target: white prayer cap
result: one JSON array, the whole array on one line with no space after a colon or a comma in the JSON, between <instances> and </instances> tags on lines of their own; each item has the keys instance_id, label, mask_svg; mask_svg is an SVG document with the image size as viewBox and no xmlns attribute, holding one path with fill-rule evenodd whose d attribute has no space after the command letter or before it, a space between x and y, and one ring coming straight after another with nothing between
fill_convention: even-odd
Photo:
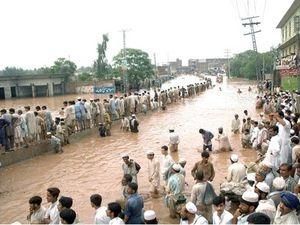
<instances>
[{"instance_id":1,"label":"white prayer cap","mask_svg":"<svg viewBox=\"0 0 300 225\"><path fill-rule=\"evenodd\" d=\"M295 134L295 130L291 129L290 130L290 134L293 135Z\"/></svg>"},{"instance_id":2,"label":"white prayer cap","mask_svg":"<svg viewBox=\"0 0 300 225\"><path fill-rule=\"evenodd\" d=\"M150 150L149 150L145 153L148 155L154 155L154 151Z\"/></svg>"},{"instance_id":3,"label":"white prayer cap","mask_svg":"<svg viewBox=\"0 0 300 225\"><path fill-rule=\"evenodd\" d=\"M262 112L261 111L260 116L264 116L264 113Z\"/></svg>"},{"instance_id":4,"label":"white prayer cap","mask_svg":"<svg viewBox=\"0 0 300 225\"><path fill-rule=\"evenodd\" d=\"M18 221L15 222L10 225L23 225Z\"/></svg>"},{"instance_id":5,"label":"white prayer cap","mask_svg":"<svg viewBox=\"0 0 300 225\"><path fill-rule=\"evenodd\" d=\"M269 193L270 192L270 188L268 184L265 182L258 182L256 185L257 188L261 191L265 193Z\"/></svg>"},{"instance_id":6,"label":"white prayer cap","mask_svg":"<svg viewBox=\"0 0 300 225\"><path fill-rule=\"evenodd\" d=\"M180 171L181 167L179 164L175 163L174 163L172 167L172 169L176 171Z\"/></svg>"},{"instance_id":7,"label":"white prayer cap","mask_svg":"<svg viewBox=\"0 0 300 225\"><path fill-rule=\"evenodd\" d=\"M93 101L95 99L91 98L90 97L90 101Z\"/></svg>"},{"instance_id":8,"label":"white prayer cap","mask_svg":"<svg viewBox=\"0 0 300 225\"><path fill-rule=\"evenodd\" d=\"M233 162L237 162L239 158L237 154L232 154L230 157L230 158Z\"/></svg>"},{"instance_id":9,"label":"white prayer cap","mask_svg":"<svg viewBox=\"0 0 300 225\"><path fill-rule=\"evenodd\" d=\"M136 115L134 114L130 115L133 117L136 117Z\"/></svg>"},{"instance_id":10,"label":"white prayer cap","mask_svg":"<svg viewBox=\"0 0 300 225\"><path fill-rule=\"evenodd\" d=\"M255 211L256 212L264 213L266 215L270 217L271 221L273 221L276 213L276 209L274 203L270 201L273 201L271 200L261 200L260 199L259 204Z\"/></svg>"},{"instance_id":11,"label":"white prayer cap","mask_svg":"<svg viewBox=\"0 0 300 225\"><path fill-rule=\"evenodd\" d=\"M194 203L190 202L188 202L185 206L187 211L192 214L196 214L197 210L197 208Z\"/></svg>"},{"instance_id":12,"label":"white prayer cap","mask_svg":"<svg viewBox=\"0 0 300 225\"><path fill-rule=\"evenodd\" d=\"M250 181L255 181L255 173L248 173L247 176L247 180Z\"/></svg>"},{"instance_id":13,"label":"white prayer cap","mask_svg":"<svg viewBox=\"0 0 300 225\"><path fill-rule=\"evenodd\" d=\"M258 194L253 191L245 191L242 196L242 200L246 201L247 202L254 203L258 202L259 197Z\"/></svg>"},{"instance_id":14,"label":"white prayer cap","mask_svg":"<svg viewBox=\"0 0 300 225\"><path fill-rule=\"evenodd\" d=\"M77 97L77 100L81 100L81 97Z\"/></svg>"},{"instance_id":15,"label":"white prayer cap","mask_svg":"<svg viewBox=\"0 0 300 225\"><path fill-rule=\"evenodd\" d=\"M273 181L273 182L272 184L275 189L275 190L280 191L278 190L283 190L285 186L285 180L281 177L276 177Z\"/></svg>"},{"instance_id":16,"label":"white prayer cap","mask_svg":"<svg viewBox=\"0 0 300 225\"><path fill-rule=\"evenodd\" d=\"M50 132L45 133L48 135L49 135L53 134Z\"/></svg>"},{"instance_id":17,"label":"white prayer cap","mask_svg":"<svg viewBox=\"0 0 300 225\"><path fill-rule=\"evenodd\" d=\"M150 220L154 220L156 217L155 211L151 210L146 210L144 213L144 219L150 221Z\"/></svg>"},{"instance_id":18,"label":"white prayer cap","mask_svg":"<svg viewBox=\"0 0 300 225\"><path fill-rule=\"evenodd\" d=\"M182 158L177 162L180 163L186 163L186 160L183 158Z\"/></svg>"},{"instance_id":19,"label":"white prayer cap","mask_svg":"<svg viewBox=\"0 0 300 225\"><path fill-rule=\"evenodd\" d=\"M129 157L128 153L122 153L121 156L122 158L127 157Z\"/></svg>"},{"instance_id":20,"label":"white prayer cap","mask_svg":"<svg viewBox=\"0 0 300 225\"><path fill-rule=\"evenodd\" d=\"M270 161L269 159L268 161L266 157L262 162L262 164L269 168L272 168L273 166L273 165Z\"/></svg>"}]
</instances>

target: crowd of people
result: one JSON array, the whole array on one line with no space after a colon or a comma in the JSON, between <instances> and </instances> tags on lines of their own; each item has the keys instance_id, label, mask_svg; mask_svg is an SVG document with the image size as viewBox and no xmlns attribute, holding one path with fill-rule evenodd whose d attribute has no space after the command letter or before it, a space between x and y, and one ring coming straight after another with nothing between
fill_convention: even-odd
<instances>
[{"instance_id":1,"label":"crowd of people","mask_svg":"<svg viewBox=\"0 0 300 225\"><path fill-rule=\"evenodd\" d=\"M24 109L17 109L13 108L7 109L1 109L0 124L0 150L4 153L27 147L35 143L47 140L51 143L55 152L62 152L62 146L69 144L69 137L73 134L94 127L98 127L100 137L111 136L111 130L112 122L116 120L121 120L121 130L137 133L139 124L136 114L141 113L145 114L149 111L154 111L158 109L165 110L167 105L178 101L183 98L198 94L212 85L210 79L206 79L204 83L199 83L191 84L185 87L171 87L165 90L156 89L151 96L150 91L131 92L120 96L110 95L108 99L101 100L97 98L87 100L80 97L76 100L64 101L62 107L58 112L58 116L54 116L54 112L47 109L47 106L36 106L35 108L28 106L24 106Z\"/></svg>"},{"instance_id":2,"label":"crowd of people","mask_svg":"<svg viewBox=\"0 0 300 225\"><path fill-rule=\"evenodd\" d=\"M170 129L169 144L161 147L161 155L157 155L150 149L146 154L148 161L147 167L149 187L149 192L154 199L163 195L163 200L170 213L170 217L179 219L181 224L272 224L299 224L300 214L300 180L300 147L299 140L300 122L294 97L291 93L282 91L275 93L267 91L258 96L255 108L264 110L259 116L255 115L250 116L247 109L242 113L243 121L237 113L231 123L232 134L241 137L242 146L256 152L258 157L257 161L245 165L239 158L238 154L231 154L229 158L231 164L228 168L227 175L219 190L214 188L215 168L210 159L213 156L209 153L214 150L212 142L214 138L213 133L202 127L199 131L203 139L203 150L201 154L201 160L195 164L189 174L185 168L187 162L183 159L173 160L171 153L179 150L180 140L174 129ZM155 211L145 209L143 197L138 193L138 177L141 166L126 153L122 153L121 157L123 161L122 168L123 175L122 182L122 191L115 201L102 206L102 196L97 193L90 195L91 206L95 209L94 224L157 224L159 220ZM73 198L60 195L60 190L55 187L47 188L47 202L51 203L47 210L41 206L42 199L39 195L29 199L30 211L28 218L29 223L61 224L69 224L78 223L79 219L76 213L72 208ZM167 91L155 91L153 100L163 111L168 104L176 101L181 97L194 95L202 91L194 85L187 88L177 96L174 89L173 96ZM224 150L232 151L228 138L220 127L216 141L220 143L218 150ZM141 105L135 101L134 108L124 109L124 118L133 113L143 113L143 107L147 107L147 101ZM109 107L105 108L105 113L116 119L121 115L118 110L110 105L110 101L104 101ZM186 193L186 177L191 175L195 181L190 193ZM113 105L118 105L112 95L110 99L115 101ZM96 123L90 123L96 126L100 119ZM122 129L128 129L122 124Z\"/></svg>"}]
</instances>

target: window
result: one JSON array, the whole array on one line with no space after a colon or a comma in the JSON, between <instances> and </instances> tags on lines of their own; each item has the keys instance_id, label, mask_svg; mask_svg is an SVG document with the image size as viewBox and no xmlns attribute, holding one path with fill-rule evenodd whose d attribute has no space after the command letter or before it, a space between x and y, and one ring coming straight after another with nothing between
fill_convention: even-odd
<instances>
[{"instance_id":1,"label":"window","mask_svg":"<svg viewBox=\"0 0 300 225\"><path fill-rule=\"evenodd\" d=\"M290 38L292 34L291 33L291 21L289 21L288 28L288 37Z\"/></svg>"},{"instance_id":2,"label":"window","mask_svg":"<svg viewBox=\"0 0 300 225\"><path fill-rule=\"evenodd\" d=\"M299 33L300 29L300 16L295 16L294 19L294 32L295 34Z\"/></svg>"}]
</instances>

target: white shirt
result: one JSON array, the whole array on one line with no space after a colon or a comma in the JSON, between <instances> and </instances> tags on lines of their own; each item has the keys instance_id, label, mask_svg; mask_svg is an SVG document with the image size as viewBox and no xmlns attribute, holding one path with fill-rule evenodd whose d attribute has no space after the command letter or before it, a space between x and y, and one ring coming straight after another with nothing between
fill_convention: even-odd
<instances>
[{"instance_id":1,"label":"white shirt","mask_svg":"<svg viewBox=\"0 0 300 225\"><path fill-rule=\"evenodd\" d=\"M229 212L226 210L224 210L224 211L220 217L218 215L216 211L213 214L213 224L216 225L227 224L231 224L232 222L233 215Z\"/></svg>"},{"instance_id":2,"label":"white shirt","mask_svg":"<svg viewBox=\"0 0 300 225\"><path fill-rule=\"evenodd\" d=\"M204 217L199 215L195 215L194 221L189 225L208 225L208 222ZM188 221L183 221L181 218L180 223L180 225L188 225Z\"/></svg>"},{"instance_id":3,"label":"white shirt","mask_svg":"<svg viewBox=\"0 0 300 225\"><path fill-rule=\"evenodd\" d=\"M280 137L277 135L271 138L266 155L265 159L262 161L266 161L271 163L273 167L273 169L277 170L279 168L280 164L280 158L281 142L282 144Z\"/></svg>"},{"instance_id":4,"label":"white shirt","mask_svg":"<svg viewBox=\"0 0 300 225\"><path fill-rule=\"evenodd\" d=\"M109 223L109 225L121 225L125 224L123 220L119 217L114 217L116 218L111 219Z\"/></svg>"},{"instance_id":5,"label":"white shirt","mask_svg":"<svg viewBox=\"0 0 300 225\"><path fill-rule=\"evenodd\" d=\"M162 156L161 165L161 173L163 176L165 172L166 173L174 162L174 161L170 155L164 155Z\"/></svg>"},{"instance_id":6,"label":"white shirt","mask_svg":"<svg viewBox=\"0 0 300 225\"><path fill-rule=\"evenodd\" d=\"M281 216L281 212L279 211L279 207L278 205L274 221L274 224L299 224L299 220L297 216L296 211L294 210L291 212L285 215Z\"/></svg>"},{"instance_id":7,"label":"white shirt","mask_svg":"<svg viewBox=\"0 0 300 225\"><path fill-rule=\"evenodd\" d=\"M244 165L241 163L237 162L232 164L231 164L228 169L227 181L230 182L240 183L245 177L246 175L246 169Z\"/></svg>"},{"instance_id":8,"label":"white shirt","mask_svg":"<svg viewBox=\"0 0 300 225\"><path fill-rule=\"evenodd\" d=\"M101 207L100 207L96 210L95 214L94 223L97 224L108 224L110 221L110 217L108 217L106 213L107 207L103 206Z\"/></svg>"},{"instance_id":9,"label":"white shirt","mask_svg":"<svg viewBox=\"0 0 300 225\"><path fill-rule=\"evenodd\" d=\"M47 210L45 216L45 218L50 218L50 223L48 224L59 224L60 220L59 212L57 207L58 203L58 201L55 201L57 202L51 204Z\"/></svg>"},{"instance_id":10,"label":"white shirt","mask_svg":"<svg viewBox=\"0 0 300 225\"><path fill-rule=\"evenodd\" d=\"M240 128L240 120L238 119L233 119L232 122L231 127L233 132L234 131L241 129Z\"/></svg>"},{"instance_id":11,"label":"white shirt","mask_svg":"<svg viewBox=\"0 0 300 225\"><path fill-rule=\"evenodd\" d=\"M36 223L34 224L41 224L43 219L45 218L46 209L42 206L41 205L40 209L32 213L30 217L30 222L29 220L30 224Z\"/></svg>"}]
</instances>

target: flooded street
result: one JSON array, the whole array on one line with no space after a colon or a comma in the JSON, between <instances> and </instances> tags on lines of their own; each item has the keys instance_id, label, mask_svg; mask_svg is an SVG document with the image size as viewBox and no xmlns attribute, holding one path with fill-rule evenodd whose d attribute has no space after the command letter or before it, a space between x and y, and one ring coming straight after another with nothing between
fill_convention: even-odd
<instances>
[{"instance_id":1,"label":"flooded street","mask_svg":"<svg viewBox=\"0 0 300 225\"><path fill-rule=\"evenodd\" d=\"M139 192L147 197L149 186L147 175L147 164L146 151L150 149L155 151L156 157L160 157L160 146L168 144L169 128L174 128L179 135L181 140L178 154L173 156L175 160L182 158L187 160L186 170L187 174L186 180L189 185L186 189L189 193L194 183L190 172L194 164L201 159L202 139L198 131L200 127L209 130L216 134L219 126L224 127L224 132L228 135L235 153L239 155L244 163L253 162L256 156L254 150L241 150L240 135L234 135L230 133L230 125L235 113L242 115L244 109L248 110L251 116L256 116L255 109L255 93L248 93L248 83L240 82L233 82L222 85L222 92L217 86L199 95L168 106L166 111L150 112L147 116L137 115L140 121L139 134L121 132L117 123L113 127L111 137L99 138L97 130L91 135L65 147L63 154L47 154L4 168L0 168L0 223L11 223L15 221L26 222L26 216L28 212L28 199L34 195L39 195L44 199L42 204L46 206L46 189L51 186L56 186L60 189L63 196L71 196L74 202L73 207L78 214L81 223L92 223L94 212L90 205L89 198L91 194L98 193L102 195L104 205L121 197L122 160L121 153L126 152L141 165L141 170L138 176ZM48 105L51 110L57 110L62 102L66 97L62 96L53 98L24 99L1 102L1 107L22 106L26 103L32 105ZM229 158L230 153L211 154L211 159L215 167L216 175L213 184L218 192L219 186L223 181L230 163ZM148 198L145 204L145 209L152 209L156 210L160 223L175 222L168 218L168 211L163 205L163 199L154 199ZM242 95L237 94L238 87L243 91Z\"/></svg>"}]
</instances>

